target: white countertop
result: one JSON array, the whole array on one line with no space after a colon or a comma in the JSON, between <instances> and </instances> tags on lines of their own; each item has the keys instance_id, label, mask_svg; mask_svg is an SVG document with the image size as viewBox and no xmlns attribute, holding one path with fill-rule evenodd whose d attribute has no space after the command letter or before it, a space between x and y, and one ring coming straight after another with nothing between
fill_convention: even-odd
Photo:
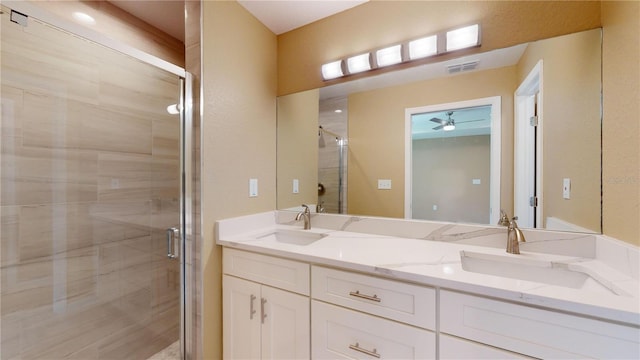
<instances>
[{"instance_id":1,"label":"white countertop","mask_svg":"<svg viewBox=\"0 0 640 360\"><path fill-rule=\"evenodd\" d=\"M301 227L270 222L266 214L225 220L217 223L217 243L224 246L334 267L378 275L395 279L472 293L520 303L601 318L640 326L640 314L639 281L594 258L539 253L521 250L521 255L507 254L504 249L464 244L318 228L312 228L306 232L326 234L323 238L307 245L298 245L276 241L273 236L262 236L272 233L278 229L287 229L301 231ZM578 289L467 271L462 268L461 251L476 254L498 257L514 263L545 261L576 266L600 281ZM606 289L601 283L617 289L621 296Z\"/></svg>"}]
</instances>

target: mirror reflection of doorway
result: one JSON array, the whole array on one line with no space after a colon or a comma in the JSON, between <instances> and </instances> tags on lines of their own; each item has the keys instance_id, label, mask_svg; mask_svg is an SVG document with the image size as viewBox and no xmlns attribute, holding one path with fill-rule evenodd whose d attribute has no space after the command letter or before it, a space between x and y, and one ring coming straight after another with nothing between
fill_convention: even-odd
<instances>
[{"instance_id":1,"label":"mirror reflection of doorway","mask_svg":"<svg viewBox=\"0 0 640 360\"><path fill-rule=\"evenodd\" d=\"M495 134L500 134L500 97L491 98L417 108L407 109L406 173L405 218L439 221L448 221L478 223L486 224L495 222L493 211L499 212L499 191L493 189L499 189L500 136Z\"/></svg>"}]
</instances>

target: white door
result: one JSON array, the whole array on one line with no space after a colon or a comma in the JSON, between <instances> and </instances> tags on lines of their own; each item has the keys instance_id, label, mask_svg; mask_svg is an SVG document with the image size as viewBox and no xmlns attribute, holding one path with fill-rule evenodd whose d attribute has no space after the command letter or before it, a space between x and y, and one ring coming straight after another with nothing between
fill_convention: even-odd
<instances>
[{"instance_id":1,"label":"white door","mask_svg":"<svg viewBox=\"0 0 640 360\"><path fill-rule=\"evenodd\" d=\"M259 284L225 275L223 277L223 357L226 359L259 359L261 354L260 352L261 344L261 332L260 295L261 285Z\"/></svg>"},{"instance_id":2,"label":"white door","mask_svg":"<svg viewBox=\"0 0 640 360\"><path fill-rule=\"evenodd\" d=\"M264 312L262 315L263 319L262 328L262 359L308 359L310 355L310 301L308 297L288 292L267 286L262 286L262 299Z\"/></svg>"}]
</instances>

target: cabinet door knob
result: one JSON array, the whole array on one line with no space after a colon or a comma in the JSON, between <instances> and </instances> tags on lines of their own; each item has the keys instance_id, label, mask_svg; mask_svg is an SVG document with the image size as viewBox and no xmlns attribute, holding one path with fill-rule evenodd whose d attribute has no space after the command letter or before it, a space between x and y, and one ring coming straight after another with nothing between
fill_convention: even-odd
<instances>
[{"instance_id":1,"label":"cabinet door knob","mask_svg":"<svg viewBox=\"0 0 640 360\"><path fill-rule=\"evenodd\" d=\"M268 301L264 298L261 298L261 321L264 325L265 318L267 317L267 315L265 311L265 305L267 302Z\"/></svg>"},{"instance_id":2,"label":"cabinet door knob","mask_svg":"<svg viewBox=\"0 0 640 360\"><path fill-rule=\"evenodd\" d=\"M252 294L251 296L250 294L250 319L252 320L254 315L256 312L256 310L254 308L254 301L256 300L256 296Z\"/></svg>"},{"instance_id":3,"label":"cabinet door knob","mask_svg":"<svg viewBox=\"0 0 640 360\"><path fill-rule=\"evenodd\" d=\"M377 349L375 348L371 351L360 347L358 342L357 341L355 345L349 345L349 349L351 349L365 354L376 358L380 358L381 356L378 352L377 354Z\"/></svg>"}]
</instances>

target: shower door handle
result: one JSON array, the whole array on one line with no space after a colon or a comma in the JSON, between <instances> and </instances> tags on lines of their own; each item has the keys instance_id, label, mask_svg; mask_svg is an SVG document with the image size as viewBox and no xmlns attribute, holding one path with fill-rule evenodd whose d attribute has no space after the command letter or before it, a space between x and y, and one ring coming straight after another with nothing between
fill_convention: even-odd
<instances>
[{"instance_id":1,"label":"shower door handle","mask_svg":"<svg viewBox=\"0 0 640 360\"><path fill-rule=\"evenodd\" d=\"M180 249L179 245L180 241L180 234L179 229L173 227L166 230L167 244L167 257L171 259L175 259L179 258L180 254Z\"/></svg>"}]
</instances>

